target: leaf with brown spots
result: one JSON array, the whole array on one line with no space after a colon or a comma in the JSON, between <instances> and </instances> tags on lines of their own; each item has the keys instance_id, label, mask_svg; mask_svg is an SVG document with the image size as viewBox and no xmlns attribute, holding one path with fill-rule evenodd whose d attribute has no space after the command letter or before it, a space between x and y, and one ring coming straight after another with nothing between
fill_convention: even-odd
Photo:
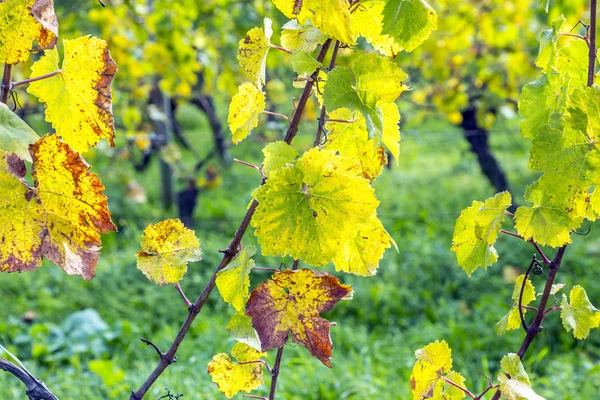
<instances>
[{"instance_id":1,"label":"leaf with brown spots","mask_svg":"<svg viewBox=\"0 0 600 400\"><path fill-rule=\"evenodd\" d=\"M237 58L242 68L245 72L247 76L260 90L265 83L266 60L268 51L270 47L270 40L272 33L272 20L268 18L264 18L264 29L256 27L250 30L245 38L240 40Z\"/></svg>"},{"instance_id":2,"label":"leaf with brown spots","mask_svg":"<svg viewBox=\"0 0 600 400\"><path fill-rule=\"evenodd\" d=\"M52 0L5 0L0 2L0 63L13 64L27 61L31 52L54 47L57 41L58 31L58 22L55 14ZM37 45L34 50L33 46L34 40Z\"/></svg>"},{"instance_id":3,"label":"leaf with brown spots","mask_svg":"<svg viewBox=\"0 0 600 400\"><path fill-rule=\"evenodd\" d=\"M55 135L47 135L30 146L33 162L32 175L35 187L28 186L24 180L27 170L23 161L15 155L0 150L0 224L3 228L0 232L0 272L18 272L34 270L41 265L43 255L71 275L80 275L85 279L92 279L101 246L100 234L117 229L111 220L103 185L97 176L89 171L90 166L75 152Z\"/></svg>"},{"instance_id":4,"label":"leaf with brown spots","mask_svg":"<svg viewBox=\"0 0 600 400\"><path fill-rule=\"evenodd\" d=\"M307 348L313 356L319 359L325 366L332 367L330 362L333 346L330 336L330 322L320 316L320 313L330 310L341 299L349 299L352 292L351 286L340 284L338 279L325 273L304 269L299 271L285 270L273 275L273 280L269 280L259 285L251 294L246 306L246 314L252 317L252 324L259 336L262 346L262 351L282 347L287 341L290 334L293 341Z\"/></svg>"},{"instance_id":5,"label":"leaf with brown spots","mask_svg":"<svg viewBox=\"0 0 600 400\"><path fill-rule=\"evenodd\" d=\"M84 36L73 40L63 40L64 56L61 69L59 66L59 55L56 49L46 51L44 56L32 66L31 79L60 70L60 74L30 83L28 92L37 96L40 101L46 103L46 119L55 129L57 134L75 150L79 152L86 152L89 148L95 146L103 137L114 147L114 121L112 111L111 83L118 67L110 56L106 41L94 37Z\"/></svg>"}]
</instances>

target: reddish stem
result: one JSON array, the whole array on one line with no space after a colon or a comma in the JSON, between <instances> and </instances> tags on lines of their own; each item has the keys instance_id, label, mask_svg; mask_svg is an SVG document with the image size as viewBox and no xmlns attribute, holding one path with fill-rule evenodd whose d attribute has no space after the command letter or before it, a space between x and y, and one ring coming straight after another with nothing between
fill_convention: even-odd
<instances>
[{"instance_id":1,"label":"reddish stem","mask_svg":"<svg viewBox=\"0 0 600 400\"><path fill-rule=\"evenodd\" d=\"M293 52L280 46L274 45L275 44L270 44L269 47L275 49L285 52L289 54L293 54L291 53Z\"/></svg>"},{"instance_id":2,"label":"reddish stem","mask_svg":"<svg viewBox=\"0 0 600 400\"><path fill-rule=\"evenodd\" d=\"M183 290L178 282L175 285L175 287L185 303L187 308L189 309L192 304L186 296Z\"/></svg>"},{"instance_id":3,"label":"reddish stem","mask_svg":"<svg viewBox=\"0 0 600 400\"><path fill-rule=\"evenodd\" d=\"M11 85L11 89L15 87L28 84L34 82L42 80L61 74L64 71L60 70L58 70L50 73L27 79L20 81L13 82Z\"/></svg>"},{"instance_id":4,"label":"reddish stem","mask_svg":"<svg viewBox=\"0 0 600 400\"><path fill-rule=\"evenodd\" d=\"M465 394L473 399L476 399L476 396L471 392L467 389L442 376L440 376L441 379L447 383L457 388L465 393Z\"/></svg>"}]
</instances>

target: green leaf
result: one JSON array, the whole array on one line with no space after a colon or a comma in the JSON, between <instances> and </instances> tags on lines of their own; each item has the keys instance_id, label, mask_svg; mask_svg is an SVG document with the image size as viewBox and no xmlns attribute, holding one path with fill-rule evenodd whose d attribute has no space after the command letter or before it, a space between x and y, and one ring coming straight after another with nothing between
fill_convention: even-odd
<instances>
[{"instance_id":1,"label":"green leaf","mask_svg":"<svg viewBox=\"0 0 600 400\"><path fill-rule=\"evenodd\" d=\"M540 78L524 86L519 101L519 114L523 118L520 124L521 130L523 137L536 138L544 125L555 126L559 123L560 118L566 109L567 90L562 79L558 73L551 73Z\"/></svg>"},{"instance_id":2,"label":"green leaf","mask_svg":"<svg viewBox=\"0 0 600 400\"><path fill-rule=\"evenodd\" d=\"M20 159L32 162L31 156L29 152L29 145L37 141L40 137L29 127L30 126L7 107L4 103L0 103L0 150L4 150L8 152L14 152Z\"/></svg>"},{"instance_id":3,"label":"green leaf","mask_svg":"<svg viewBox=\"0 0 600 400\"><path fill-rule=\"evenodd\" d=\"M556 66L558 53L557 42L560 30L566 21L565 17L562 15L552 21L552 28L543 31L540 37L540 44L538 56L535 62L536 66L542 68L542 71L546 73L552 68Z\"/></svg>"},{"instance_id":4,"label":"green leaf","mask_svg":"<svg viewBox=\"0 0 600 400\"><path fill-rule=\"evenodd\" d=\"M298 151L284 141L283 141L270 142L262 151L265 157L263 164L263 172L267 178L271 173L289 164L293 164L294 160L298 157Z\"/></svg>"},{"instance_id":5,"label":"green leaf","mask_svg":"<svg viewBox=\"0 0 600 400\"><path fill-rule=\"evenodd\" d=\"M505 212L512 202L511 194L506 191L497 194L483 203L474 200L472 206L462 211L456 222L453 238L453 244L451 250L456 253L457 261L459 265L469 276L479 267L486 269L498 260L498 255L493 245L496 240L503 221Z\"/></svg>"},{"instance_id":6,"label":"green leaf","mask_svg":"<svg viewBox=\"0 0 600 400\"><path fill-rule=\"evenodd\" d=\"M432 32L437 29L437 15L433 8L423 0L388 0L385 5L383 11L383 28L382 33L390 35L401 48L409 52L413 50L426 40Z\"/></svg>"},{"instance_id":7,"label":"green leaf","mask_svg":"<svg viewBox=\"0 0 600 400\"><path fill-rule=\"evenodd\" d=\"M323 101L328 111L333 111L339 108L347 108L353 111L359 111L363 114L370 137L382 138L384 129L384 117L379 102L390 103L395 101L403 91L408 89L403 83L407 76L393 61L375 54L369 54L361 57L355 61L352 70L345 67L337 67L327 75L327 83L324 90Z\"/></svg>"},{"instance_id":8,"label":"green leaf","mask_svg":"<svg viewBox=\"0 0 600 400\"><path fill-rule=\"evenodd\" d=\"M290 60L293 70L297 73L301 75L308 75L313 73L316 69L321 67L323 65L308 54L303 52L296 52L290 56Z\"/></svg>"},{"instance_id":9,"label":"green leaf","mask_svg":"<svg viewBox=\"0 0 600 400\"><path fill-rule=\"evenodd\" d=\"M247 316L243 310L235 313L229 322L226 328L231 337L238 341L246 344L260 351L261 347L260 340L256 331L252 326L251 317Z\"/></svg>"},{"instance_id":10,"label":"green leaf","mask_svg":"<svg viewBox=\"0 0 600 400\"><path fill-rule=\"evenodd\" d=\"M501 371L498 376L500 383L501 398L504 400L519 400L523 399L530 400L544 400L544 398L536 394L531 387L531 383L518 355L509 352L501 361Z\"/></svg>"},{"instance_id":11,"label":"green leaf","mask_svg":"<svg viewBox=\"0 0 600 400\"><path fill-rule=\"evenodd\" d=\"M217 273L216 285L224 301L232 305L238 311L243 310L249 295L250 280L249 275L255 264L251 257L256 254L256 248L251 245L245 247L229 265Z\"/></svg>"},{"instance_id":12,"label":"green leaf","mask_svg":"<svg viewBox=\"0 0 600 400\"><path fill-rule=\"evenodd\" d=\"M565 294L563 294L563 299L561 303L561 318L565 329L569 332L573 331L573 336L580 340L588 337L591 329L600 327L600 311L593 306L587 296L586 292L581 286L577 285L570 291L570 304Z\"/></svg>"},{"instance_id":13,"label":"green leaf","mask_svg":"<svg viewBox=\"0 0 600 400\"><path fill-rule=\"evenodd\" d=\"M282 27L281 40L281 44L284 48L293 52L306 52L310 53L316 49L318 45L323 44L327 38L320 30L313 26L309 19L303 25L299 24L297 20L294 19L289 21Z\"/></svg>"}]
</instances>

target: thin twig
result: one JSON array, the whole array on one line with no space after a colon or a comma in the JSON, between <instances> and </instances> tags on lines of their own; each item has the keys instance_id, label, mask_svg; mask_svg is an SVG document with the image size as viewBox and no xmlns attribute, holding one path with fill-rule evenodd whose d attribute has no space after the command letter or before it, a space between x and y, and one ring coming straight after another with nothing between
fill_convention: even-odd
<instances>
[{"instance_id":1,"label":"thin twig","mask_svg":"<svg viewBox=\"0 0 600 400\"><path fill-rule=\"evenodd\" d=\"M183 290L178 282L175 285L175 287L182 298L188 309L192 304L186 296Z\"/></svg>"},{"instance_id":2,"label":"thin twig","mask_svg":"<svg viewBox=\"0 0 600 400\"><path fill-rule=\"evenodd\" d=\"M442 376L440 376L441 379L447 383L457 388L465 393L465 394L473 399L476 399L475 395L467 389Z\"/></svg>"},{"instance_id":3,"label":"thin twig","mask_svg":"<svg viewBox=\"0 0 600 400\"><path fill-rule=\"evenodd\" d=\"M355 120L350 120L338 119L326 118L325 121L328 122L346 123L353 123L357 121Z\"/></svg>"},{"instance_id":4,"label":"thin twig","mask_svg":"<svg viewBox=\"0 0 600 400\"><path fill-rule=\"evenodd\" d=\"M254 399L269 400L265 397L258 396L247 394L242 394L243 397L252 398Z\"/></svg>"},{"instance_id":5,"label":"thin twig","mask_svg":"<svg viewBox=\"0 0 600 400\"><path fill-rule=\"evenodd\" d=\"M525 241L529 242L533 245L540 256L545 265L547 266L550 264L550 260L546 257L540 246L534 240L530 239ZM500 232L510 236L524 240L524 237L516 233L512 232L502 229L500 229Z\"/></svg>"},{"instance_id":6,"label":"thin twig","mask_svg":"<svg viewBox=\"0 0 600 400\"><path fill-rule=\"evenodd\" d=\"M252 270L261 271L279 272L281 271L277 268L259 267L253 267Z\"/></svg>"},{"instance_id":7,"label":"thin twig","mask_svg":"<svg viewBox=\"0 0 600 400\"><path fill-rule=\"evenodd\" d=\"M326 108L324 103L321 108L320 115L318 119L318 127L314 143L314 146L317 146L321 144L321 137L324 131L326 112ZM329 65L328 70L331 71L334 67L340 45L340 41L336 41L332 55Z\"/></svg>"},{"instance_id":8,"label":"thin twig","mask_svg":"<svg viewBox=\"0 0 600 400\"><path fill-rule=\"evenodd\" d=\"M588 42L586 37L581 35L568 33L564 32L559 32L559 35L562 36L571 37L583 40L584 41L587 43Z\"/></svg>"},{"instance_id":9,"label":"thin twig","mask_svg":"<svg viewBox=\"0 0 600 400\"><path fill-rule=\"evenodd\" d=\"M269 47L275 49L285 52L289 54L293 54L291 53L293 52L280 46L275 45L273 44L269 44Z\"/></svg>"},{"instance_id":10,"label":"thin twig","mask_svg":"<svg viewBox=\"0 0 600 400\"><path fill-rule=\"evenodd\" d=\"M240 160L236 158L233 158L234 161L240 164L247 166L256 170L262 173L261 168L253 164Z\"/></svg>"},{"instance_id":11,"label":"thin twig","mask_svg":"<svg viewBox=\"0 0 600 400\"><path fill-rule=\"evenodd\" d=\"M235 364L242 365L249 364L253 364L257 363L262 364L271 374L271 369L267 361L263 360L256 360L252 361L238 362Z\"/></svg>"},{"instance_id":12,"label":"thin twig","mask_svg":"<svg viewBox=\"0 0 600 400\"><path fill-rule=\"evenodd\" d=\"M34 82L42 80L61 74L64 71L60 70L58 70L50 73L31 78L20 81L12 82L10 86L11 89L15 87L16 87L28 84Z\"/></svg>"},{"instance_id":13,"label":"thin twig","mask_svg":"<svg viewBox=\"0 0 600 400\"><path fill-rule=\"evenodd\" d=\"M524 289L527 283L528 277L532 269L538 262L536 258L535 254L534 254L531 262L524 276L521 286L519 294L518 304L519 310L519 314L524 331L527 333L528 327L525 320L524 316L522 300L523 298Z\"/></svg>"},{"instance_id":14,"label":"thin twig","mask_svg":"<svg viewBox=\"0 0 600 400\"><path fill-rule=\"evenodd\" d=\"M516 233L512 232L502 229L500 229L500 232L517 238L525 240L524 239L524 237Z\"/></svg>"},{"instance_id":15,"label":"thin twig","mask_svg":"<svg viewBox=\"0 0 600 400\"><path fill-rule=\"evenodd\" d=\"M266 110L261 111L265 114L276 116L282 118L286 120L289 120L289 117L283 114L270 111Z\"/></svg>"},{"instance_id":16,"label":"thin twig","mask_svg":"<svg viewBox=\"0 0 600 400\"><path fill-rule=\"evenodd\" d=\"M590 23L588 31L586 35L589 43L588 60L588 73L587 86L592 86L594 82L596 57L597 52L596 45L596 28L597 0L591 0L590 7Z\"/></svg>"}]
</instances>

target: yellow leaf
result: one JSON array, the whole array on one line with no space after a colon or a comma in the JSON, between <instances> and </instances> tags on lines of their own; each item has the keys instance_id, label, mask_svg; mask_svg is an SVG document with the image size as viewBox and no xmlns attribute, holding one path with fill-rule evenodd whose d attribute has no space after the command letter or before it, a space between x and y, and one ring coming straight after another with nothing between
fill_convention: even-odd
<instances>
[{"instance_id":1,"label":"yellow leaf","mask_svg":"<svg viewBox=\"0 0 600 400\"><path fill-rule=\"evenodd\" d=\"M33 270L41 265L43 255L71 275L80 275L85 279L93 278L101 243L100 234L116 229L111 220L103 185L95 174L89 172L89 165L55 135L47 135L30 146L33 163L33 176L34 187L29 187L25 182L26 166L17 156L0 151L0 224L3 228L0 233L0 271L11 272Z\"/></svg>"},{"instance_id":2,"label":"yellow leaf","mask_svg":"<svg viewBox=\"0 0 600 400\"><path fill-rule=\"evenodd\" d=\"M251 258L256 252L256 248L250 245L245 247L227 267L217 273L216 285L225 302L229 303L238 311L243 309L249 296L249 290L250 282L249 275L255 264Z\"/></svg>"},{"instance_id":3,"label":"yellow leaf","mask_svg":"<svg viewBox=\"0 0 600 400\"><path fill-rule=\"evenodd\" d=\"M265 157L263 164L263 172L268 178L272 172L292 163L298 155L298 152L290 145L283 141L270 142L263 150L263 153Z\"/></svg>"},{"instance_id":4,"label":"yellow leaf","mask_svg":"<svg viewBox=\"0 0 600 400\"><path fill-rule=\"evenodd\" d=\"M266 59L270 44L270 38L272 34L272 21L268 18L264 18L264 28L253 28L248 32L246 37L239 42L239 46L237 58L246 75L258 88L262 88L265 82Z\"/></svg>"},{"instance_id":5,"label":"yellow leaf","mask_svg":"<svg viewBox=\"0 0 600 400\"><path fill-rule=\"evenodd\" d=\"M351 15L351 26L352 30L356 36L363 36L368 42L372 44L374 48L389 57L395 57L402 49L391 36L382 34L382 29L383 17L382 13L385 3L383 0L366 0L359 3L355 10Z\"/></svg>"},{"instance_id":6,"label":"yellow leaf","mask_svg":"<svg viewBox=\"0 0 600 400\"><path fill-rule=\"evenodd\" d=\"M379 261L383 256L385 250L393 244L397 251L396 245L375 214L362 223L358 225L356 235L348 240L336 255L333 261L336 269L362 276L370 276L375 275L379 265Z\"/></svg>"},{"instance_id":7,"label":"yellow leaf","mask_svg":"<svg viewBox=\"0 0 600 400\"><path fill-rule=\"evenodd\" d=\"M0 63L11 64L27 61L31 52L36 50L52 48L56 45L58 33L58 23L54 12L53 1L47 0L5 0L0 3ZM33 49L32 45L33 41L37 41L37 48Z\"/></svg>"},{"instance_id":8,"label":"yellow leaf","mask_svg":"<svg viewBox=\"0 0 600 400\"><path fill-rule=\"evenodd\" d=\"M325 273L305 269L296 271L287 270L274 274L273 279L260 284L251 294L246 307L246 314L252 317L252 324L259 335L263 351L284 346L290 333L293 341L307 348L313 356L319 359L325 366L332 367L330 362L333 346L329 335L330 323L325 319L320 317L320 313L330 310L340 299L348 299L352 292L350 286L341 284L338 279Z\"/></svg>"},{"instance_id":9,"label":"yellow leaf","mask_svg":"<svg viewBox=\"0 0 600 400\"><path fill-rule=\"evenodd\" d=\"M227 354L223 353L215 355L208 365L208 372L212 377L213 382L217 383L219 390L229 398L241 391L246 392L252 391L263 384L263 365L258 362L254 363L251 361L257 361L266 356L266 353L262 353L243 343L237 343L232 350L232 356L238 360L234 363ZM247 364L238 364L242 362L250 362Z\"/></svg>"},{"instance_id":10,"label":"yellow leaf","mask_svg":"<svg viewBox=\"0 0 600 400\"><path fill-rule=\"evenodd\" d=\"M356 227L374 214L379 202L376 198L368 180L358 175L355 163L348 159L337 155L332 151L314 148L303 155L292 165L288 165L272 172L266 183L253 194L259 205L251 221L264 255L290 255L311 264L320 266L330 262L351 237L356 235Z\"/></svg>"},{"instance_id":11,"label":"yellow leaf","mask_svg":"<svg viewBox=\"0 0 600 400\"><path fill-rule=\"evenodd\" d=\"M247 137L250 133L252 129L258 126L258 116L265 108L265 97L263 93L251 83L244 83L238 87L238 93L232 97L232 101L229 108L228 123L233 136L232 140L235 145Z\"/></svg>"},{"instance_id":12,"label":"yellow leaf","mask_svg":"<svg viewBox=\"0 0 600 400\"><path fill-rule=\"evenodd\" d=\"M419 400L433 397L434 392L441 391L444 381L439 378L451 371L452 365L451 350L445 341L436 341L415 352L415 356L417 360L413 368L410 381L413 397L415 400Z\"/></svg>"},{"instance_id":13,"label":"yellow leaf","mask_svg":"<svg viewBox=\"0 0 600 400\"><path fill-rule=\"evenodd\" d=\"M289 21L282 27L281 38L281 45L288 50L295 52L305 52L309 53L315 50L318 45L324 43L328 37L311 24L310 20L305 21L304 25L300 25L297 20L294 19Z\"/></svg>"},{"instance_id":14,"label":"yellow leaf","mask_svg":"<svg viewBox=\"0 0 600 400\"><path fill-rule=\"evenodd\" d=\"M296 18L300 24L304 24L309 18L313 25L327 35L347 44L354 44L353 34L350 27L350 14L349 9L350 3L346 0L306 0L302 1L292 0L273 0L277 8L288 18Z\"/></svg>"},{"instance_id":15,"label":"yellow leaf","mask_svg":"<svg viewBox=\"0 0 600 400\"><path fill-rule=\"evenodd\" d=\"M94 146L103 138L114 147L114 125L110 85L117 68L108 51L107 42L93 37L86 36L71 40L64 40L64 57L60 74L31 83L27 91L46 104L46 119L55 129L57 134L75 150L81 153ZM31 79L59 70L59 57L56 48L45 52L44 56L32 66Z\"/></svg>"},{"instance_id":16,"label":"yellow leaf","mask_svg":"<svg viewBox=\"0 0 600 400\"><path fill-rule=\"evenodd\" d=\"M179 219L169 219L153 225L148 225L144 231L141 246L142 250L136 253L137 267L151 280L160 285L179 282L187 271L187 262L201 260L202 254L199 241L192 230L186 228Z\"/></svg>"}]
</instances>

